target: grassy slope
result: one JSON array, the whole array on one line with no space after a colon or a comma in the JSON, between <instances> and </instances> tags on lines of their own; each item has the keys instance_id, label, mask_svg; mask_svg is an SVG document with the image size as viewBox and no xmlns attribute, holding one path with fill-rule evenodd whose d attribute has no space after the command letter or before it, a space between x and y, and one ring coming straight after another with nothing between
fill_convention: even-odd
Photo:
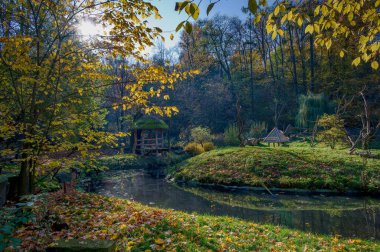
<instances>
[{"instance_id":1,"label":"grassy slope","mask_svg":"<svg viewBox=\"0 0 380 252\"><path fill-rule=\"evenodd\" d=\"M315 148L291 146L292 147L278 147L274 148L258 147L250 147L240 148L236 147L222 148L199 155L184 161L171 171L171 175L177 180L183 180L187 181L191 180L203 183L213 183L227 185L261 186L262 181L269 187L310 189L330 189L342 191L351 190L361 190L375 192L380 192L380 160L372 159L368 159L366 168L365 187L361 181L361 176L363 168L363 162L362 158L358 156L348 155L346 150L333 150L321 147Z\"/></svg>"},{"instance_id":2,"label":"grassy slope","mask_svg":"<svg viewBox=\"0 0 380 252\"><path fill-rule=\"evenodd\" d=\"M56 239L109 239L116 240L120 250L133 251L161 250L170 251L309 251L379 251L380 243L351 239L343 239L336 237L319 236L274 226L256 224L232 218L192 215L175 211L157 209L143 206L139 204L120 199L103 197L98 195L81 193L73 193L64 195L60 192L45 196L32 208L37 217L37 222L22 227L16 232L16 236L22 239L22 250L41 250ZM68 224L69 229L56 232L51 232L49 220L46 216L47 211L53 216L57 216Z\"/></svg>"}]
</instances>

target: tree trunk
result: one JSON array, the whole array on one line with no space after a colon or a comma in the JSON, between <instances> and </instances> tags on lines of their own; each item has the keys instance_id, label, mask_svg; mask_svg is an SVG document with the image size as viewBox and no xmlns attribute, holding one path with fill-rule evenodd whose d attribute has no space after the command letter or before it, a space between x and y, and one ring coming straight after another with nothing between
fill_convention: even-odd
<instances>
[{"instance_id":1,"label":"tree trunk","mask_svg":"<svg viewBox=\"0 0 380 252\"><path fill-rule=\"evenodd\" d=\"M30 193L30 185L29 187L30 180L29 163L30 163L26 154L23 154L22 157L23 161L21 163L21 169L19 174L18 191L18 196L26 195Z\"/></svg>"},{"instance_id":2,"label":"tree trunk","mask_svg":"<svg viewBox=\"0 0 380 252\"><path fill-rule=\"evenodd\" d=\"M298 90L297 73L296 58L294 50L293 41L292 31L290 26L289 25L288 30L289 34L290 48L291 59L293 68L293 88L296 95L297 97L298 95Z\"/></svg>"},{"instance_id":3,"label":"tree trunk","mask_svg":"<svg viewBox=\"0 0 380 252\"><path fill-rule=\"evenodd\" d=\"M316 89L315 85L315 81L314 64L314 36L312 35L311 34L309 38L310 40L310 68L311 78L310 85L310 89L312 93L315 93Z\"/></svg>"}]
</instances>

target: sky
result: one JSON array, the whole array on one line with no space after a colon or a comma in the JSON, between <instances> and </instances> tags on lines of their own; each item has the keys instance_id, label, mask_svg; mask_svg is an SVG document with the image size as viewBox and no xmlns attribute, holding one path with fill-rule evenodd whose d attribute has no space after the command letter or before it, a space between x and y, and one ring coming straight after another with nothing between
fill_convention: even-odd
<instances>
[{"instance_id":1,"label":"sky","mask_svg":"<svg viewBox=\"0 0 380 252\"><path fill-rule=\"evenodd\" d=\"M183 1L185 0L151 0L151 3L157 7L163 19L158 20L153 18L148 19L151 26L160 27L163 31L163 35L165 38L165 43L166 48L170 48L176 46L180 39L180 32L175 32L177 25L182 21L187 20L187 15L184 11L180 14L174 10L176 2ZM210 14L209 18L217 14L240 17L241 19L245 19L248 14L242 13L242 7L247 7L248 0L222 0L215 5ZM83 20L78 26L79 33L86 36L100 35L104 35L104 28L100 25L96 25L87 20ZM210 2L215 2L215 0L203 0L200 7L201 8L200 19L204 19L208 17L206 13L207 7ZM146 52L151 53L153 48L148 48ZM170 35L174 34L174 39L170 41ZM268 4L273 3L273 0L269 0ZM197 0L194 2L198 3L201 0Z\"/></svg>"},{"instance_id":2,"label":"sky","mask_svg":"<svg viewBox=\"0 0 380 252\"><path fill-rule=\"evenodd\" d=\"M160 13L163 18L160 20L149 20L152 25L160 27L164 32L165 42L165 46L168 48L175 46L178 42L180 37L180 32L176 33L175 30L179 23L188 17L184 11L180 14L174 10L176 1L177 3L180 0L152 0L152 4L153 4L159 9ZM215 5L213 9L210 14L211 17L219 13L219 14L231 16L236 16L244 18L248 14L243 14L241 10L243 6L247 7L247 0L223 0ZM207 18L206 11L207 7L211 0L203 0L201 7L200 19ZM169 39L172 32L174 36L173 41Z\"/></svg>"}]
</instances>

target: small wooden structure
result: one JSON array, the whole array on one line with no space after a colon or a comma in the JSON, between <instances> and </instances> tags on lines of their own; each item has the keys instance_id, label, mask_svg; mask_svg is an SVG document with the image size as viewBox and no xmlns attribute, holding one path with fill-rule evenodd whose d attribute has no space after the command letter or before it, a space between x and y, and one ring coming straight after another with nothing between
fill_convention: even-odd
<instances>
[{"instance_id":1,"label":"small wooden structure","mask_svg":"<svg viewBox=\"0 0 380 252\"><path fill-rule=\"evenodd\" d=\"M133 127L133 153L143 155L154 153L157 154L168 150L168 145L166 139L166 132L169 127L164 121L155 117L152 116L148 117L144 117L139 119L134 123Z\"/></svg>"},{"instance_id":2,"label":"small wooden structure","mask_svg":"<svg viewBox=\"0 0 380 252\"><path fill-rule=\"evenodd\" d=\"M271 132L265 137L263 141L268 143L269 146L272 142L275 147L275 145L277 142L279 147L281 143L289 142L289 138L285 136L285 134L280 130L276 127L274 128L273 128Z\"/></svg>"}]
</instances>

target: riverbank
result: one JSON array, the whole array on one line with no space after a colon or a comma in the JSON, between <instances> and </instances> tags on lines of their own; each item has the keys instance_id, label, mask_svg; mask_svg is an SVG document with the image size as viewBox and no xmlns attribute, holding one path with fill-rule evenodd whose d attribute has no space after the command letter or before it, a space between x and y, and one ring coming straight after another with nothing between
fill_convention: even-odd
<instances>
[{"instance_id":1,"label":"riverbank","mask_svg":"<svg viewBox=\"0 0 380 252\"><path fill-rule=\"evenodd\" d=\"M69 194L64 194L59 192L41 195L31 208L35 216L35 222L28 223L17 230L14 235L22 240L21 249L26 250L42 250L54 241L61 239L105 239L117 241L118 248L133 251L152 251L161 250L170 251L174 250L181 251L250 251L254 250L263 251L281 251L290 250L313 251L319 250L326 251L349 251L353 250L368 251L375 251L380 249L380 243L355 239L342 239L338 237L319 236L275 226L257 224L227 217L215 217L183 213L183 212L147 207L131 201L78 192L74 191ZM52 230L52 223L65 224L67 228L57 231Z\"/></svg>"},{"instance_id":2,"label":"riverbank","mask_svg":"<svg viewBox=\"0 0 380 252\"><path fill-rule=\"evenodd\" d=\"M188 159L173 167L169 171L169 176L178 182L209 184L228 186L253 187L263 187L285 189L302 189L310 191L327 190L334 192L355 192L375 195L380 193L380 159L367 159L365 166L361 157L347 154L345 150L332 150L327 148L283 147L270 148L262 147L247 147L243 148L233 147L227 147L211 151Z\"/></svg>"}]
</instances>

